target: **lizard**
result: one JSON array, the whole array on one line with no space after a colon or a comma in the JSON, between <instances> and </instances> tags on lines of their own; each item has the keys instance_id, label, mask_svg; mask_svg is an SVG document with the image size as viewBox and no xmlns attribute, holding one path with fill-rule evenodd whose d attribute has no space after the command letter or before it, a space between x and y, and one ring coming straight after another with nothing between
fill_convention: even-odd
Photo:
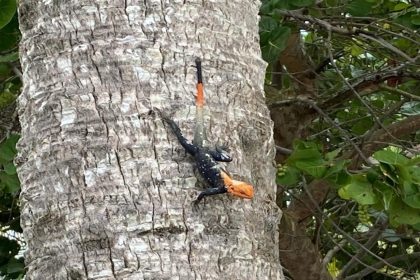
<instances>
[{"instance_id":1,"label":"lizard","mask_svg":"<svg viewBox=\"0 0 420 280\"><path fill-rule=\"evenodd\" d=\"M196 58L195 62L197 71L196 115L196 119L194 137L192 143L185 138L177 124L171 119L165 116L161 117L170 127L180 143L187 152L194 157L198 171L205 182L209 185L205 190L200 193L195 201L197 205L204 197L214 195L227 193L240 198L252 199L254 195L254 187L248 183L232 179L229 173L217 162L229 162L233 160L223 148L216 145L214 149L205 146L204 143L206 139L203 114L204 102L204 95L201 60L200 58Z\"/></svg>"}]
</instances>

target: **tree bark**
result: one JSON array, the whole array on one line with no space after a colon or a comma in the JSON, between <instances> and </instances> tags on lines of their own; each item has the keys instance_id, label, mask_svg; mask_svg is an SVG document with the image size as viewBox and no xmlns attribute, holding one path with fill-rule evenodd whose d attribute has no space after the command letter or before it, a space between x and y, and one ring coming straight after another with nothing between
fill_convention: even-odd
<instances>
[{"instance_id":1,"label":"tree bark","mask_svg":"<svg viewBox=\"0 0 420 280\"><path fill-rule=\"evenodd\" d=\"M19 10L22 36L21 49L24 88L18 102L22 136L18 144L19 153L16 161L22 186L21 199L21 222L28 248L25 257L28 279L283 279L278 254L278 226L280 212L274 202L276 192L272 124L263 94L264 63L260 57L258 41L258 1L172 1L167 0L123 1L87 0L51 1L21 0ZM223 195L208 198L195 210L192 203L199 191L193 171L192 162L156 113L156 108L171 114L188 138L192 139L195 111L194 104L195 70L192 66L196 56L202 57L207 107L206 125L210 142L229 145L234 161L226 167L235 178L253 183L256 189L256 197L251 201L236 199Z\"/></svg>"}]
</instances>

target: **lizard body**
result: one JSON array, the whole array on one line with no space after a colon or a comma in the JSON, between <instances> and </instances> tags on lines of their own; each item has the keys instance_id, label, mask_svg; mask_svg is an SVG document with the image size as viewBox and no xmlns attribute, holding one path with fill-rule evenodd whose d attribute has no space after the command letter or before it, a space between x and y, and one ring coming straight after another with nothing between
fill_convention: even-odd
<instances>
[{"instance_id":1,"label":"lizard body","mask_svg":"<svg viewBox=\"0 0 420 280\"><path fill-rule=\"evenodd\" d=\"M191 143L182 135L181 131L174 121L166 117L162 117L169 125L180 143L189 154L193 156L196 162L198 171L203 178L209 185L209 187L200 193L196 200L196 203L200 202L205 196L228 193L238 197L251 199L253 198L254 192L253 186L247 183L241 181L233 180L227 172L222 167L218 162L229 162L233 160L223 149L217 146L213 149L204 146L205 136L203 115L204 99L204 95L202 79L201 61L198 57L196 60L197 76L196 116L196 124L193 143Z\"/></svg>"}]
</instances>

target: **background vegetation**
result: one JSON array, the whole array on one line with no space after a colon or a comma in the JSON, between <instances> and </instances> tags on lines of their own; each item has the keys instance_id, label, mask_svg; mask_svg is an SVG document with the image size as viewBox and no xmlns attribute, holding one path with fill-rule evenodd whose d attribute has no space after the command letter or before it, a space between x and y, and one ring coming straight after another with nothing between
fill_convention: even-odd
<instances>
[{"instance_id":1,"label":"background vegetation","mask_svg":"<svg viewBox=\"0 0 420 280\"><path fill-rule=\"evenodd\" d=\"M303 224L301 231L292 231L286 225L281 228L290 234L307 236L311 244L300 253L285 245L282 262L289 274L297 279L306 279L297 270L305 270L305 255L315 252L322 260L321 265L327 266L330 275L342 279L419 279L420 179L419 158L420 100L420 51L420 1L370 0L341 1L337 0L318 1L304 0L295 1L265 0L261 8L260 34L263 57L269 64L266 79L268 102L276 127L275 136L277 144L279 168L277 182L282 188L278 201L285 214L284 220L298 227ZM285 131L278 127L287 126L289 120L284 111L292 114L296 111L304 125L292 143L285 141ZM300 268L290 264L296 260L296 254L300 254ZM292 257L287 256L287 249L291 250Z\"/></svg>"},{"instance_id":2,"label":"background vegetation","mask_svg":"<svg viewBox=\"0 0 420 280\"><path fill-rule=\"evenodd\" d=\"M305 257L313 253L320 259L320 267L327 268L328 277L343 279L414 279L419 276L420 184L419 152L420 100L419 48L420 44L420 1L370 0L329 0L325 1L305 0L264 0L260 12L260 35L263 58L268 62L266 81L267 102L276 125L275 136L277 145L279 166L277 180L280 189L277 201L284 212L283 227L298 225L299 231L284 230L293 238L305 234L310 244L302 252L281 246L282 263L288 277L298 279L297 268L292 265L287 251L300 260L298 269L305 270ZM19 131L15 103L21 87L21 72L18 57L19 32L15 0L0 0L0 275L8 279L19 279L25 274L21 249L24 244L20 237L18 194L20 185L13 163ZM284 112L293 113L293 109L299 113L299 125L288 122ZM295 131L292 141L286 140L284 129L289 124Z\"/></svg>"},{"instance_id":3,"label":"background vegetation","mask_svg":"<svg viewBox=\"0 0 420 280\"><path fill-rule=\"evenodd\" d=\"M19 125L17 120L16 103L16 98L20 92L21 85L21 75L18 51L18 45L20 37L15 0L0 0L0 278L9 279L19 279L23 277L24 273L24 266L21 248L25 244L21 236L21 229L19 221L19 210L18 197L20 186L13 161L16 154L15 146L18 139Z\"/></svg>"}]
</instances>

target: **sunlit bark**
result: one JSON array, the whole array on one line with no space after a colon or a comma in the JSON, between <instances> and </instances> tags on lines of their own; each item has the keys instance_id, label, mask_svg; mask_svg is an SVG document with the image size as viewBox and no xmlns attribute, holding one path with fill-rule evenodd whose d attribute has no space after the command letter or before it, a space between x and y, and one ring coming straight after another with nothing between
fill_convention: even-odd
<instances>
[{"instance_id":1,"label":"sunlit bark","mask_svg":"<svg viewBox=\"0 0 420 280\"><path fill-rule=\"evenodd\" d=\"M261 60L258 42L258 1L119 1L91 0L53 1L21 0L19 10L22 35L21 54L24 88L18 102L22 132L17 160L22 189L21 200L22 212L21 221L28 247L26 255L27 279L282 279L278 253L278 224L280 213L274 202L276 188L274 182L272 122L264 102L263 83L265 63ZM207 112L206 123L210 142L229 145L234 161L226 166L232 177L255 184L256 196L251 202L222 195L208 198L195 210L192 202L200 190L193 172L192 162L162 121L156 108L171 115L191 140L194 123L194 106L195 70L192 66L196 55L203 59Z\"/></svg>"}]
</instances>

